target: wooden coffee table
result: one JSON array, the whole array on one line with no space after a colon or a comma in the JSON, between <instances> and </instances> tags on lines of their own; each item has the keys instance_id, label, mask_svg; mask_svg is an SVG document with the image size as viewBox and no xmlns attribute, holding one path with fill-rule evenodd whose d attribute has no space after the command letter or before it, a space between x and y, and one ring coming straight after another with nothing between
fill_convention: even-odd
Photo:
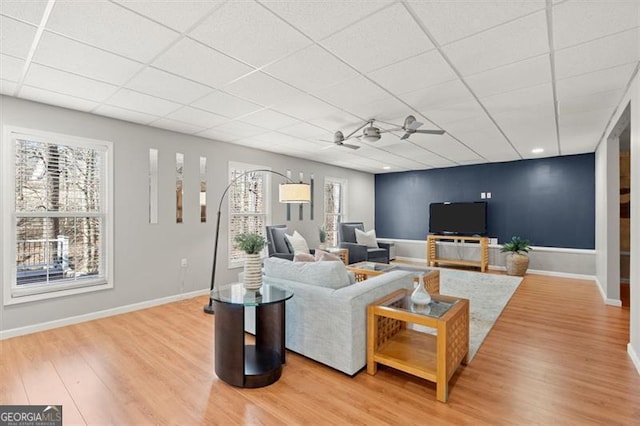
<instances>
[{"instance_id":1,"label":"wooden coffee table","mask_svg":"<svg viewBox=\"0 0 640 426\"><path fill-rule=\"evenodd\" d=\"M467 299L432 294L432 303L428 305L414 305L410 300L411 290L401 289L368 305L367 332L367 372L372 375L376 374L378 363L383 364L436 383L436 396L439 401L446 402L448 398L448 382L460 364L467 364L469 349L469 303ZM436 329L435 335L413 329L407 324L416 324Z\"/></svg>"}]
</instances>

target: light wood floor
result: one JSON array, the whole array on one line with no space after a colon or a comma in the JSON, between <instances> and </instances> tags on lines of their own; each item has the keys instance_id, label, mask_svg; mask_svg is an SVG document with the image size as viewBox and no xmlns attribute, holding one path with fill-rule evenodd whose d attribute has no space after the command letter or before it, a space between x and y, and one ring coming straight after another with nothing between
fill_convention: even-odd
<instances>
[{"instance_id":1,"label":"light wood floor","mask_svg":"<svg viewBox=\"0 0 640 426\"><path fill-rule=\"evenodd\" d=\"M594 284L590 282L530 275L524 280L472 362L454 376L447 405L436 401L434 385L382 366L375 377L363 371L352 378L291 352L280 381L268 387L259 389L236 389L218 380L213 371L213 325L216 317L202 313L205 298L192 299L163 306L7 340L0 342L0 404L62 404L65 424L328 424L528 424L640 424L640 378L627 355L629 310L604 305Z\"/></svg>"}]
</instances>

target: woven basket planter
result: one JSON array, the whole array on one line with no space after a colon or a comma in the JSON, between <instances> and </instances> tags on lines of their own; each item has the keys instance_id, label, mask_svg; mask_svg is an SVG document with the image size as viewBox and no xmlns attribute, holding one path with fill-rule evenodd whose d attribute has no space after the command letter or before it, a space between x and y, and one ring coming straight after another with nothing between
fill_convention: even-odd
<instances>
[{"instance_id":1,"label":"woven basket planter","mask_svg":"<svg viewBox=\"0 0 640 426\"><path fill-rule=\"evenodd\" d=\"M510 253L506 255L506 270L508 275L519 276L524 276L527 270L529 263L529 259L527 255L515 253Z\"/></svg>"}]
</instances>

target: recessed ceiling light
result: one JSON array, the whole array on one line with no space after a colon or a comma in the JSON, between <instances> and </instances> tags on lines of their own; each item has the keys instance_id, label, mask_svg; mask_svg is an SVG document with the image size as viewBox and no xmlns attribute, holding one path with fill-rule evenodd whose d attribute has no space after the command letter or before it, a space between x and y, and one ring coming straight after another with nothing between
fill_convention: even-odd
<instances>
[{"instance_id":1,"label":"recessed ceiling light","mask_svg":"<svg viewBox=\"0 0 640 426\"><path fill-rule=\"evenodd\" d=\"M384 166L382 167L384 170L388 170L392 168L389 166Z\"/></svg>"},{"instance_id":2,"label":"recessed ceiling light","mask_svg":"<svg viewBox=\"0 0 640 426\"><path fill-rule=\"evenodd\" d=\"M539 154L545 151L544 150L543 148L535 148L530 151L534 154Z\"/></svg>"}]
</instances>

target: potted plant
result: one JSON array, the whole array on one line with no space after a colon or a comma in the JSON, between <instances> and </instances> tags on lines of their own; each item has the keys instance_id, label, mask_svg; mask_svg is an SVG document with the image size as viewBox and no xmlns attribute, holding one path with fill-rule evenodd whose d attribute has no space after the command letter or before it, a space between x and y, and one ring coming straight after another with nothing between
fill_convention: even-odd
<instances>
[{"instance_id":1,"label":"potted plant","mask_svg":"<svg viewBox=\"0 0 640 426\"><path fill-rule=\"evenodd\" d=\"M236 236L235 239L236 247L246 253L244 268L244 288L251 290L258 290L262 285L262 269L260 253L263 249L266 243L265 238L261 235L253 233L244 233Z\"/></svg>"},{"instance_id":2,"label":"potted plant","mask_svg":"<svg viewBox=\"0 0 640 426\"><path fill-rule=\"evenodd\" d=\"M528 240L524 240L517 236L513 236L511 240L503 245L500 252L506 252L506 269L508 275L524 276L528 267L529 259L526 253L530 250L530 243Z\"/></svg>"},{"instance_id":3,"label":"potted plant","mask_svg":"<svg viewBox=\"0 0 640 426\"><path fill-rule=\"evenodd\" d=\"M323 225L319 227L319 233L320 247L321 249L325 249L326 247L326 241L327 235L326 230L324 225Z\"/></svg>"}]
</instances>

